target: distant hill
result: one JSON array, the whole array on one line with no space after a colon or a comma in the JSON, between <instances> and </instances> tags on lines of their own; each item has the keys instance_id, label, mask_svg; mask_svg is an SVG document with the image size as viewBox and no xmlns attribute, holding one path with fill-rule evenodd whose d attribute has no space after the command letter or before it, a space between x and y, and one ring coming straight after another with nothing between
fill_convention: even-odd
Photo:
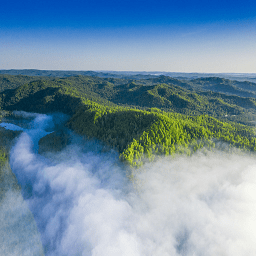
<instances>
[{"instance_id":1,"label":"distant hill","mask_svg":"<svg viewBox=\"0 0 256 256\"><path fill-rule=\"evenodd\" d=\"M251 82L246 81L242 82L215 77L211 77L209 78L205 78L195 79L188 82L189 85L195 90L204 90L217 92L244 97L251 97L256 98L256 84Z\"/></svg>"},{"instance_id":2,"label":"distant hill","mask_svg":"<svg viewBox=\"0 0 256 256\"><path fill-rule=\"evenodd\" d=\"M53 99L60 97L59 91L62 88L73 91L73 95L98 103L110 106L120 106L135 107L145 109L155 107L163 110L168 111L191 115L207 114L215 117L228 119L232 116L240 116L247 112L248 115L255 115L256 100L252 97L240 96L241 92L245 93L245 90L240 89L234 85L231 85L233 81L217 78L198 79L193 81L188 84L176 79L163 76L152 79L144 79L138 80L114 78L103 78L87 76L76 76L64 78L45 78L41 77L35 81L35 77L23 76L7 76L5 75L0 78L0 86L9 90L1 93L2 107L6 109L11 110L22 108L27 111L31 111L32 108L36 110L42 110L51 109L55 109L54 105L49 105L54 103ZM252 83L235 82L241 87L245 83L252 93L247 92L248 95L254 94L252 90L256 85ZM23 84L19 89L10 89ZM70 105L66 103L63 105Z\"/></svg>"},{"instance_id":3,"label":"distant hill","mask_svg":"<svg viewBox=\"0 0 256 256\"><path fill-rule=\"evenodd\" d=\"M66 77L79 75L88 76L94 76L105 78L120 78L140 80L140 79L155 78L161 76L165 76L182 80L191 80L201 78L218 77L238 81L248 81L256 83L256 73L212 73L189 73L177 72L141 71L78 71L66 70L68 71L60 70L48 70L26 69L13 69L9 70L0 70L0 74L19 75L53 77Z\"/></svg>"},{"instance_id":4,"label":"distant hill","mask_svg":"<svg viewBox=\"0 0 256 256\"><path fill-rule=\"evenodd\" d=\"M47 77L28 76L26 75L1 75L0 73L0 92L1 92L8 89L14 89L20 86L28 83L32 81L45 80L47 80Z\"/></svg>"}]
</instances>

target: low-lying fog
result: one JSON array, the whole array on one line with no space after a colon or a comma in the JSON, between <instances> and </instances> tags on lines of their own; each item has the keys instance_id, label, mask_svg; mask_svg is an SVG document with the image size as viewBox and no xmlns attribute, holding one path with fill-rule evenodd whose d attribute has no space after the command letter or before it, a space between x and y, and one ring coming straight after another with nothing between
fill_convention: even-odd
<instances>
[{"instance_id":1,"label":"low-lying fog","mask_svg":"<svg viewBox=\"0 0 256 256\"><path fill-rule=\"evenodd\" d=\"M232 256L255 255L256 251L255 239L256 235L256 158L241 153L209 152L199 152L190 157L180 156L173 158L164 158L153 163L149 163L139 170L133 184L126 176L127 171L118 160L118 154L112 151L106 152L101 151L101 146L95 142L91 141L79 144L73 143L60 152L41 155L37 154L38 148L37 144L40 138L53 130L52 116L42 115L35 115L35 118L19 137L11 151L10 164L22 188L22 193L33 215L40 233L45 255L54 256L61 255L126 256L173 256L180 255L189 256L228 255ZM20 233L20 237L26 235L30 239L27 233Z\"/></svg>"}]
</instances>

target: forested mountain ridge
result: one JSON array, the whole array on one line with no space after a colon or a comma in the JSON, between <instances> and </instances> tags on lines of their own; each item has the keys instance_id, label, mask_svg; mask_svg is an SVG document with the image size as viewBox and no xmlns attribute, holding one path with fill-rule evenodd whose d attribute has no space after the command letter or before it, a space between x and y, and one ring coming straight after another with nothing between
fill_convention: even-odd
<instances>
[{"instance_id":1,"label":"forested mountain ridge","mask_svg":"<svg viewBox=\"0 0 256 256\"><path fill-rule=\"evenodd\" d=\"M211 78L206 78L194 79L188 82L188 83L191 87L192 88L196 90L202 90L220 92L227 94L240 96L245 97L251 97L255 98L256 96L256 84L248 81L244 81L242 82L240 81L230 80L222 78L214 77L209 77Z\"/></svg>"},{"instance_id":2,"label":"forested mountain ridge","mask_svg":"<svg viewBox=\"0 0 256 256\"><path fill-rule=\"evenodd\" d=\"M1 92L8 89L14 89L22 85L27 84L30 82L35 81L42 80L46 80L49 78L45 77L40 77L21 75L13 75L3 74L1 75L0 76L0 92Z\"/></svg>"},{"instance_id":3,"label":"forested mountain ridge","mask_svg":"<svg viewBox=\"0 0 256 256\"><path fill-rule=\"evenodd\" d=\"M214 147L216 140L224 141L246 150L255 151L256 147L255 133L254 128L233 122L223 122L239 117L244 124L254 120L256 102L254 98L243 97L216 92L199 90L197 91L191 87L184 88L186 83L178 80L162 76L157 78L140 80L112 78L104 78L85 76L77 76L64 78L42 79L34 80L34 78L19 76L9 77L10 89L0 92L0 109L9 111L18 110L43 113L62 112L70 116L67 126L79 134L89 138L95 138L116 149L120 154L120 158L134 166L139 166L147 159L153 160L156 155L167 155L181 152L189 154L203 146ZM19 84L24 83L15 89L13 81L18 80L21 79ZM1 81L5 81L5 87L8 88L8 82L4 76ZM180 85L168 84L169 80ZM208 80L222 81L216 78Z\"/></svg>"},{"instance_id":4,"label":"forested mountain ridge","mask_svg":"<svg viewBox=\"0 0 256 256\"><path fill-rule=\"evenodd\" d=\"M161 112L154 109L148 111L119 108L114 109L108 108L103 109L99 107L95 106L91 108L79 110L69 121L68 126L78 133L90 138L97 138L102 141L115 148L119 151L121 159L128 161L131 165L140 166L146 158L153 160L156 155L166 155L173 154L178 152L190 154L194 151L206 145L212 147L216 147L212 139L216 138L247 150L256 151L256 142L254 129L243 125L226 123L217 120L208 116L203 115L196 117L191 117L179 114Z\"/></svg>"},{"instance_id":5,"label":"forested mountain ridge","mask_svg":"<svg viewBox=\"0 0 256 256\"><path fill-rule=\"evenodd\" d=\"M255 115L255 105L256 100L252 97L244 97L234 94L230 94L228 90L224 93L209 91L201 89L197 89L179 80L162 76L152 79L144 79L138 80L110 78L104 78L85 76L79 76L64 78L42 79L34 81L35 77L30 78L21 76L10 77L7 81L16 80L22 78L20 83L26 84L25 81L31 79L30 86L40 87L39 80L47 87L61 87L70 88L77 91L76 94L86 98L94 102L101 103L105 105L118 105L139 107L144 109L147 108L156 107L166 111L171 111L190 115L207 114L219 118L224 117L233 121L241 121L243 118L245 123L250 115ZM244 84L248 87L254 88L255 84L243 82L238 82L217 78L209 78L199 80L208 84L210 80L216 84L219 80L220 84L217 86L221 87L223 82ZM3 78L1 83L0 79L0 85L2 88L13 89L14 85L11 81L8 88L8 82L3 83ZM5 92L4 95L9 95L13 92ZM12 103L8 103L4 100L5 104L13 105ZM29 93L25 87L22 90ZM246 111L246 116L242 114ZM17 98L14 94L13 98Z\"/></svg>"}]
</instances>

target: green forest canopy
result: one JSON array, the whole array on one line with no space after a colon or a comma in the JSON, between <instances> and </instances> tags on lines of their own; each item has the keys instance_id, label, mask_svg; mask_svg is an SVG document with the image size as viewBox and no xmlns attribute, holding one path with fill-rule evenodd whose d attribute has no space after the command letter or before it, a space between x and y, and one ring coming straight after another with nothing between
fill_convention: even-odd
<instances>
[{"instance_id":1,"label":"green forest canopy","mask_svg":"<svg viewBox=\"0 0 256 256\"><path fill-rule=\"evenodd\" d=\"M222 141L239 148L250 151L256 151L255 131L252 123L255 119L255 111L256 101L253 96L255 84L251 83L241 89L241 82L213 78L207 79L185 81L164 77L135 80L123 78L104 78L85 76L76 76L64 78L59 78L0 75L0 109L7 111L20 110L45 113L58 112L63 112L71 116L66 125L79 134L89 138L95 138L116 149L120 154L120 159L132 166L140 166L148 159L152 161L158 155L171 155L175 153L183 153L190 154L203 146L214 147L217 140ZM245 94L252 97L240 96L241 92ZM210 90L211 85L215 90Z\"/></svg>"}]
</instances>

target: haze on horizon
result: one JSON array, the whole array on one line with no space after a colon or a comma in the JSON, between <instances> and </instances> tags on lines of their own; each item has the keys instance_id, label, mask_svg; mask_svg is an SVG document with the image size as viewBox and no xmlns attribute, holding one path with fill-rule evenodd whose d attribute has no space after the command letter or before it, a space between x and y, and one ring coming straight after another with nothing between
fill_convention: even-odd
<instances>
[{"instance_id":1,"label":"haze on horizon","mask_svg":"<svg viewBox=\"0 0 256 256\"><path fill-rule=\"evenodd\" d=\"M238 1L216 1L208 2L200 0L190 1L167 1L163 0L155 1L151 0L123 1L112 0L108 1L98 0L94 1L70 0L59 1L55 0L35 1L27 0L21 1L12 0L1 3L0 18L0 69L31 69L54 70L104 70L127 71L156 71L179 72L220 73L255 73L256 59L255 47L256 43L256 2L251 0L242 3Z\"/></svg>"}]
</instances>

